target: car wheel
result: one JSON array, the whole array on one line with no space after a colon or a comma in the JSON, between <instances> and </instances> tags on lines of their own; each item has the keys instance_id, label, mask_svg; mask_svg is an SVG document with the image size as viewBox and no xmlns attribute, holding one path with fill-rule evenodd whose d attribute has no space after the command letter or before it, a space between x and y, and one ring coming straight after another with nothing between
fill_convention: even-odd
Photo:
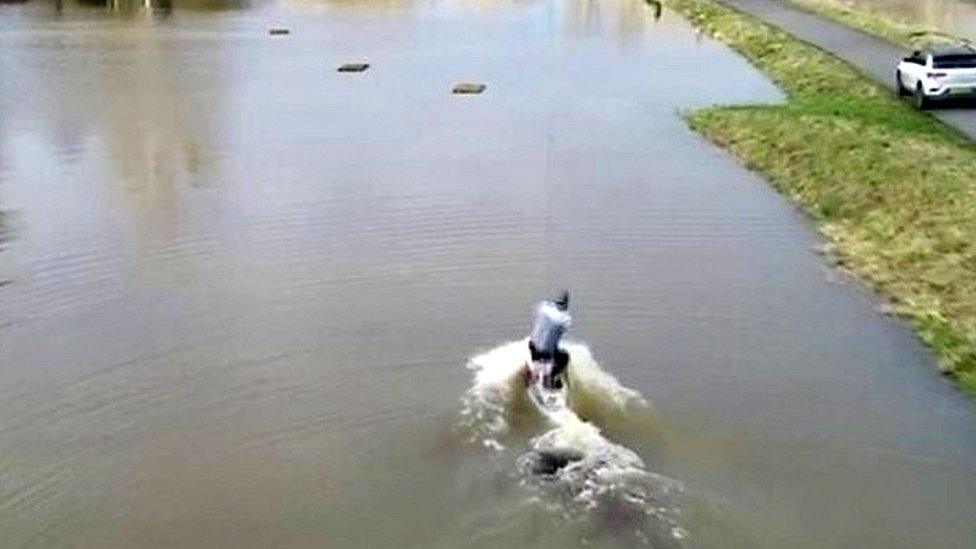
<instances>
[{"instance_id":1,"label":"car wheel","mask_svg":"<svg viewBox=\"0 0 976 549\"><path fill-rule=\"evenodd\" d=\"M909 93L903 85L900 71L896 71L895 78L895 82L896 86L897 94L901 97L909 95Z\"/></svg>"},{"instance_id":2,"label":"car wheel","mask_svg":"<svg viewBox=\"0 0 976 549\"><path fill-rule=\"evenodd\" d=\"M925 110L929 107L930 103L929 99L925 95L921 86L918 86L915 91L914 98L916 107L922 110Z\"/></svg>"}]
</instances>

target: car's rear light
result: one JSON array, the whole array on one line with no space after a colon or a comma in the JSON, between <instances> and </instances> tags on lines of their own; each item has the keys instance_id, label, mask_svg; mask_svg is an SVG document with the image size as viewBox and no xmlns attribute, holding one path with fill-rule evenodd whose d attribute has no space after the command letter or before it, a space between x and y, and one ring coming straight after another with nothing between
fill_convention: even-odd
<instances>
[{"instance_id":1,"label":"car's rear light","mask_svg":"<svg viewBox=\"0 0 976 549\"><path fill-rule=\"evenodd\" d=\"M925 75L929 78L935 79L942 78L943 78L949 75L948 74L944 72L930 72Z\"/></svg>"}]
</instances>

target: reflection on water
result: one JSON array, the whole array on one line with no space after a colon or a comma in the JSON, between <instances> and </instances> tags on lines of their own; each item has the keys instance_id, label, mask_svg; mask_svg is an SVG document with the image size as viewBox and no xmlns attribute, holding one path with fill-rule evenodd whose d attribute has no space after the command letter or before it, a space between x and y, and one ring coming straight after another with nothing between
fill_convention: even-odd
<instances>
[{"instance_id":1,"label":"reflection on water","mask_svg":"<svg viewBox=\"0 0 976 549\"><path fill-rule=\"evenodd\" d=\"M25 4L30 3L38 8L49 8L55 13L69 12L76 9L102 9L110 13L122 15L147 14L166 14L174 9L190 11L215 11L247 9L266 3L261 0L0 0L0 4Z\"/></svg>"},{"instance_id":2,"label":"reflection on water","mask_svg":"<svg viewBox=\"0 0 976 549\"><path fill-rule=\"evenodd\" d=\"M164 12L176 9L190 11L210 11L233 10L251 8L261 4L261 0L105 0L101 2L97 0L81 0L91 5L103 5L112 12L125 13L131 13L139 11Z\"/></svg>"},{"instance_id":3,"label":"reflection on water","mask_svg":"<svg viewBox=\"0 0 976 549\"><path fill-rule=\"evenodd\" d=\"M865 7L901 21L929 29L946 31L956 35L976 40L976 3L971 0L842 0L843 3L859 7Z\"/></svg>"},{"instance_id":4,"label":"reflection on water","mask_svg":"<svg viewBox=\"0 0 976 549\"><path fill-rule=\"evenodd\" d=\"M652 2L646 4L639 1L609 4L600 0L574 0L565 4L565 13L564 18L568 32L579 33L594 33L608 27L615 29L617 35L623 37L644 32L651 21L659 19L661 14L661 6Z\"/></svg>"},{"instance_id":5,"label":"reflection on water","mask_svg":"<svg viewBox=\"0 0 976 549\"><path fill-rule=\"evenodd\" d=\"M81 10L99 10L118 17L139 17L162 20L174 12L192 12L225 11L266 8L275 0L0 0L0 3L28 3L35 9L23 12L26 16L47 17L52 14L69 15ZM602 2L598 0L571 0L556 6L553 15L562 21L567 32L582 33L604 32L607 25L612 25L620 36L644 32L649 21L659 20L663 14L663 5L657 0L623 2ZM280 0L280 4L302 11L318 11L339 9L346 11L413 11L421 7L416 0ZM453 1L442 2L445 6L453 4L462 9L499 10L532 6L532 0L515 0L508 2L495 0Z\"/></svg>"}]
</instances>

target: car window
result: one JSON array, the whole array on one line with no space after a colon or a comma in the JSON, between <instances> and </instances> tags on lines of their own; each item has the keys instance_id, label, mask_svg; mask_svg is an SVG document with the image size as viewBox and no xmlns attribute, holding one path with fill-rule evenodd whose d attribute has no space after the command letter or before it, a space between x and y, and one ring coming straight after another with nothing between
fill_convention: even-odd
<instances>
[{"instance_id":1,"label":"car window","mask_svg":"<svg viewBox=\"0 0 976 549\"><path fill-rule=\"evenodd\" d=\"M927 60L926 58L927 56L921 52L915 51L909 56L903 59L905 62L924 66Z\"/></svg>"},{"instance_id":2,"label":"car window","mask_svg":"<svg viewBox=\"0 0 976 549\"><path fill-rule=\"evenodd\" d=\"M951 55L933 56L933 68L941 69L960 68L976 68L976 54L955 54Z\"/></svg>"}]
</instances>

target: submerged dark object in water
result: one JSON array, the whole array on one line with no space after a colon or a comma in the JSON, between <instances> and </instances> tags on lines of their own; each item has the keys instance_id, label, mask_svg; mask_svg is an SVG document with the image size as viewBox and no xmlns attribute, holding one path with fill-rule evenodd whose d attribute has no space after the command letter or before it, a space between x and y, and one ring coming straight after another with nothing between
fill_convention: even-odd
<instances>
[{"instance_id":1,"label":"submerged dark object in water","mask_svg":"<svg viewBox=\"0 0 976 549\"><path fill-rule=\"evenodd\" d=\"M564 449L560 450L544 450L538 451L531 470L534 475L550 476L555 474L560 470L572 463L577 462L582 460L584 456L582 452L571 449Z\"/></svg>"},{"instance_id":2,"label":"submerged dark object in water","mask_svg":"<svg viewBox=\"0 0 976 549\"><path fill-rule=\"evenodd\" d=\"M370 67L369 63L344 63L338 67L337 72L363 72Z\"/></svg>"},{"instance_id":3,"label":"submerged dark object in water","mask_svg":"<svg viewBox=\"0 0 976 549\"><path fill-rule=\"evenodd\" d=\"M486 85L478 83L459 83L454 86L452 93L455 94L478 94L483 93L486 89Z\"/></svg>"},{"instance_id":4,"label":"submerged dark object in water","mask_svg":"<svg viewBox=\"0 0 976 549\"><path fill-rule=\"evenodd\" d=\"M272 28L269 30L269 34L273 36L287 35L290 34L290 30L286 28Z\"/></svg>"}]
</instances>

